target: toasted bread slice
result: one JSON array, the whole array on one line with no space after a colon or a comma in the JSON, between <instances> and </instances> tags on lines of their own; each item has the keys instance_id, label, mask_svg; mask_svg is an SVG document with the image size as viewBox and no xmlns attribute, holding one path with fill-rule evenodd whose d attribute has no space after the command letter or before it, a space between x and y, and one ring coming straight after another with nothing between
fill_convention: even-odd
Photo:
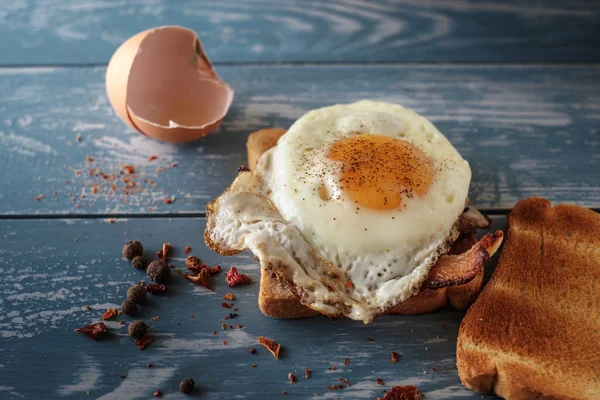
<instances>
[{"instance_id":1,"label":"toasted bread slice","mask_svg":"<svg viewBox=\"0 0 600 400\"><path fill-rule=\"evenodd\" d=\"M528 198L517 203L508 218L508 237L497 267L490 282L469 310L460 327L457 346L457 363L459 376L465 386L476 391L493 392L504 398L569 399L600 399L600 215L588 209L573 205L559 205L552 208L549 201L539 198Z\"/></svg>"},{"instance_id":2,"label":"toasted bread slice","mask_svg":"<svg viewBox=\"0 0 600 400\"><path fill-rule=\"evenodd\" d=\"M483 267L476 272L474 276L470 276L468 281L458 285L440 287L435 289L425 288L417 295L402 303L387 310L387 314L403 314L407 315L418 314L435 311L449 303L456 309L465 309L474 300L481 289L483 281ZM285 282L280 281L273 275L262 269L261 276L261 285L259 295L259 307L264 314L275 318L297 318L318 315L319 313L302 304L298 298L288 287ZM258 130L250 134L247 141L248 165L250 169L254 169L260 157L263 153L276 145L278 140L286 131L278 128ZM464 240L458 241L463 248L457 249L454 254L464 253L476 243L475 237L470 235Z\"/></svg>"}]
</instances>

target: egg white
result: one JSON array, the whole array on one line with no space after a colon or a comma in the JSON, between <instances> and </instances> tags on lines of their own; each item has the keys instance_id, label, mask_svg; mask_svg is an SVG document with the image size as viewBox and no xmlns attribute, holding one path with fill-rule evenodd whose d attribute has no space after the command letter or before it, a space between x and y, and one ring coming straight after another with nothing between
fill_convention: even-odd
<instances>
[{"instance_id":1,"label":"egg white","mask_svg":"<svg viewBox=\"0 0 600 400\"><path fill-rule=\"evenodd\" d=\"M254 173L263 179L265 192L285 220L297 227L306 241L324 258L339 266L354 283L354 294L359 301L381 310L403 301L414 294L447 243L454 239L456 221L463 210L471 178L469 165L447 139L428 120L411 110L390 103L365 100L351 104L331 106L311 111L296 121L275 147L263 155ZM335 162L325 157L329 147L337 140L358 134L372 134L383 135L406 141L420 149L433 163L436 173L434 181L425 195L403 199L401 210L377 210L359 207L338 189ZM324 184L332 198L324 200L319 195L319 188ZM281 233L271 232L275 238ZM330 171L323 176L321 171Z\"/></svg>"}]
</instances>

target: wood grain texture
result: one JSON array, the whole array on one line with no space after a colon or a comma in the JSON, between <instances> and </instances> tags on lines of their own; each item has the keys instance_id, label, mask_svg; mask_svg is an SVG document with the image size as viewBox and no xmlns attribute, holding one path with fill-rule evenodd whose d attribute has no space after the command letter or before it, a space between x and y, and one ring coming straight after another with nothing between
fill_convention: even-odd
<instances>
[{"instance_id":1,"label":"wood grain texture","mask_svg":"<svg viewBox=\"0 0 600 400\"><path fill-rule=\"evenodd\" d=\"M600 206L600 142L598 130L600 115L600 67L510 67L418 66L263 67L220 67L217 72L237 90L234 102L219 131L196 143L183 146L161 144L129 130L114 114L104 94L104 68L62 68L0 69L0 89L4 94L0 100L0 143L6 155L0 159L0 213L6 215L204 212L206 202L220 194L233 180L239 166L246 162L245 142L248 133L259 128L277 126L285 128L308 110L336 103L369 98L392 101L414 109L434 122L470 163L473 173L470 196L476 206L483 208L509 208L522 198L534 195L546 197L554 202L570 202L592 207ZM124 197L112 191L112 182L89 176L89 170L120 175L123 165L133 165L139 174L133 195ZM171 204L163 204L173 196L177 199ZM151 155L159 155L158 160L148 161ZM46 196L38 202L33 199L41 194ZM98 185L97 193L92 192L94 183ZM78 132L83 136L79 143L76 139ZM126 184L119 182L119 191Z\"/></svg>"},{"instance_id":2,"label":"wood grain texture","mask_svg":"<svg viewBox=\"0 0 600 400\"><path fill-rule=\"evenodd\" d=\"M103 219L0 220L0 397L4 399L31 398L83 398L89 390L92 398L109 399L149 398L154 390L159 389L169 398L185 398L176 387L182 378L193 377L204 398L274 398L284 389L292 399L311 398L314 392L325 398L370 399L383 395L383 390L399 384L416 384L428 399L480 399L481 395L469 391L460 385L455 365L455 346L459 323L464 313L448 309L428 315L406 317L392 316L381 317L370 325L348 320L329 321L324 317L295 320L275 320L262 315L257 306L259 267L250 254L224 258L210 252L202 242L203 219L120 219L113 223ZM138 350L118 320L131 321L130 317L119 317L107 323L113 335L102 342L95 342L72 330L97 321L107 307L116 307L121 303L129 286L146 278L143 272L132 268L120 255L122 244L131 239L141 239L150 258L166 240L174 246L173 263L180 268L185 267L183 248L190 244L193 253L211 264L219 263L227 269L233 264L256 281L250 285L226 288L223 273L211 278L217 290L212 292L192 284L177 275L173 276L164 295L149 297L138 316L149 324L152 343L145 351ZM271 337L284 347L283 358L276 360L255 342L260 335ZM239 316L229 322L222 319L232 311L221 307L224 293L234 293ZM352 386L332 394L324 386L339 383L337 378L347 378ZM242 329L220 330L223 322L244 325ZM396 365L389 362L392 349L403 355ZM505 218L495 218L492 230L504 228ZM290 371L298 377L298 384L290 385L286 377ZM312 379L304 380L304 368L313 369ZM385 386L376 385L375 378L383 379ZM253 356L247 352L251 346L258 350ZM351 362L344 367L345 356Z\"/></svg>"},{"instance_id":3,"label":"wood grain texture","mask_svg":"<svg viewBox=\"0 0 600 400\"><path fill-rule=\"evenodd\" d=\"M328 1L307 0L203 1L137 0L124 2L108 0L32 0L4 2L0 15L0 65L105 64L119 44L139 31L162 25L182 25L197 31L210 57L217 62L376 62L380 61L459 62L537 62L544 61L579 62L599 62L598 40L600 36L599 3L592 1L538 1L533 3L514 0L498 2L491 0L473 2L461 0L440 1L428 0L388 0L375 2L366 0Z\"/></svg>"}]
</instances>

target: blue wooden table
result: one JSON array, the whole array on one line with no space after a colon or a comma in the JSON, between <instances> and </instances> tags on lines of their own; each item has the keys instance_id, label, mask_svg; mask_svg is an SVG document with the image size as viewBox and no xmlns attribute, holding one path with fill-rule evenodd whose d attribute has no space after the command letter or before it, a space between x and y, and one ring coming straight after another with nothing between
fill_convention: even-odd
<instances>
[{"instance_id":1,"label":"blue wooden table","mask_svg":"<svg viewBox=\"0 0 600 400\"><path fill-rule=\"evenodd\" d=\"M319 317L302 320L274 320L262 315L257 306L259 268L250 253L224 259L207 250L202 240L206 203L222 192L245 161L245 138L250 131L265 127L287 127L308 109L366 98L389 100L412 108L431 119L470 163L474 174L470 194L473 203L493 216L493 229L504 229L506 212L520 199L531 195L600 208L600 7L593 1L492 2L391 0L383 1L191 1L143 0L131 1L8 1L0 7L0 144L4 152L0 166L0 398L148 398L159 389L165 398L186 398L178 389L180 379L194 377L198 389L193 396L205 398L283 398L313 398L372 399L397 384L416 384L427 398L494 398L462 388L455 370L455 346L458 326L464 313L448 309L422 316L378 318L373 324ZM141 30L167 24L188 26L198 33L220 76L234 87L237 96L219 131L196 143L180 146L157 143L130 130L114 114L104 92L105 65L120 42ZM152 344L141 352L119 322L132 320L122 315L106 323L113 334L102 342L95 343L72 329L95 322L106 309L120 305L129 286L147 277L120 257L121 246L130 239L141 239L150 258L166 241L174 245L173 265L185 269L185 245L209 264L234 265L253 279L252 285L227 288L221 275L213 279L216 291L195 286L176 274L164 295L150 296L137 317L148 322ZM132 165L142 178L134 195L124 196L89 175L89 169L118 174L124 165ZM282 343L284 356L278 361L256 343L261 334ZM234 293L237 318L223 320L231 311L221 307L224 293ZM346 378L352 386L334 393L324 387L338 383ZM403 356L395 365L389 361L392 349ZM294 386L287 381L290 371L299 378ZM313 371L311 379L303 379L306 367ZM234 326L222 331L224 321Z\"/></svg>"}]
</instances>

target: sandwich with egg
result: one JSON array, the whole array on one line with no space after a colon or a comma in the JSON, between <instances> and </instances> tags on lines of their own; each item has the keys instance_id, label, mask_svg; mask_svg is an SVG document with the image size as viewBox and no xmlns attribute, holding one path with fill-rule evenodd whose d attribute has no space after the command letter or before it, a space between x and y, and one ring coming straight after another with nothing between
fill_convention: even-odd
<instances>
[{"instance_id":1,"label":"sandwich with egg","mask_svg":"<svg viewBox=\"0 0 600 400\"><path fill-rule=\"evenodd\" d=\"M350 104L331 106L311 111L296 121L284 135L270 142L277 144L262 154L253 170L242 169L230 187L219 197L207 205L207 224L205 240L209 248L223 255L233 255L249 248L260 262L262 273L259 303L264 313L276 317L300 317L319 313L332 317L343 316L368 323L381 313L410 314L432 311L454 297L458 308L466 307L481 288L483 265L501 244L502 231L486 235L478 242L474 236L476 229L489 227L490 221L470 205L467 197L471 176L469 165L443 135L426 119L413 111L394 104L366 100ZM449 291L462 285L463 289L452 296Z\"/></svg>"}]
</instances>

